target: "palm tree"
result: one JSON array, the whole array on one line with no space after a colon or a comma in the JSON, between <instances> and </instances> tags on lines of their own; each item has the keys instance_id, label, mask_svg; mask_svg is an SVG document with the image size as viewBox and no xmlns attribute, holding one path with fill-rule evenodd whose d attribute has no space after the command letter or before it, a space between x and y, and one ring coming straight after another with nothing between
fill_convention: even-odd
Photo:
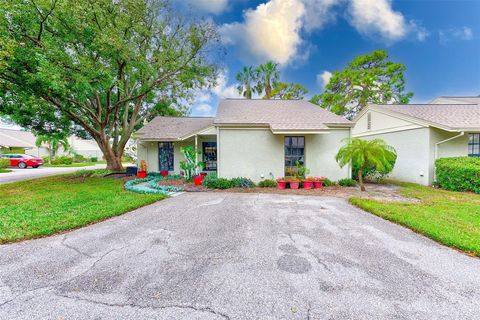
<instances>
[{"instance_id":1,"label":"palm tree","mask_svg":"<svg viewBox=\"0 0 480 320\"><path fill-rule=\"evenodd\" d=\"M364 140L357 138L349 138L342 140L346 142L346 144L340 148L336 156L336 160L339 164L341 168L350 163L355 167L358 167L358 181L362 192L366 190L363 181L363 170L367 167L372 167L379 171L390 171L393 167L397 156L394 148L386 144L383 139Z\"/></svg>"},{"instance_id":2,"label":"palm tree","mask_svg":"<svg viewBox=\"0 0 480 320\"><path fill-rule=\"evenodd\" d=\"M245 66L242 71L238 72L236 76L236 79L238 83L237 88L238 92L247 99L252 99L252 95L255 91L256 90L252 87L252 83L256 81L255 77L255 73L253 70L252 66Z\"/></svg>"},{"instance_id":3,"label":"palm tree","mask_svg":"<svg viewBox=\"0 0 480 320\"><path fill-rule=\"evenodd\" d=\"M272 87L278 82L279 76L278 64L271 61L269 61L264 64L258 66L255 71L257 76L258 82L256 88L257 92L261 92L265 89L265 94L263 98L266 99L271 99L272 95Z\"/></svg>"},{"instance_id":4,"label":"palm tree","mask_svg":"<svg viewBox=\"0 0 480 320\"><path fill-rule=\"evenodd\" d=\"M39 147L44 143L48 144L49 156L49 162L50 164L53 157L54 159L56 152L57 152L59 147L62 146L65 151L69 148L68 138L66 134L62 133L52 133L50 134L42 134L37 136L35 143L37 147Z\"/></svg>"}]
</instances>

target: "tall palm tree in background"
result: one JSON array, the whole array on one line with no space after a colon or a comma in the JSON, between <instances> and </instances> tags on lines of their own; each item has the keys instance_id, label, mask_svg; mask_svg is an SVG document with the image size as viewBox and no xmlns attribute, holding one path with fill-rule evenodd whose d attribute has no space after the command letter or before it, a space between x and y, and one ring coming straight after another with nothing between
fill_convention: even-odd
<instances>
[{"instance_id":1,"label":"tall palm tree in background","mask_svg":"<svg viewBox=\"0 0 480 320\"><path fill-rule=\"evenodd\" d=\"M70 148L67 135L60 133L54 133L48 134L37 135L35 143L38 148L44 143L48 144L49 156L49 162L50 164L55 155L61 145L65 151Z\"/></svg>"},{"instance_id":2,"label":"tall palm tree in background","mask_svg":"<svg viewBox=\"0 0 480 320\"><path fill-rule=\"evenodd\" d=\"M386 144L384 140L380 139L366 140L355 138L348 138L344 140L346 144L340 148L336 156L336 160L339 164L341 168L348 164L358 168L358 181L362 192L366 190L363 181L363 172L365 168L372 167L379 171L391 171L394 165L397 156L394 148Z\"/></svg>"},{"instance_id":3,"label":"tall palm tree in background","mask_svg":"<svg viewBox=\"0 0 480 320\"><path fill-rule=\"evenodd\" d=\"M255 91L255 87L254 89L252 85L256 80L255 75L255 73L253 69L252 66L245 66L242 71L238 72L236 76L236 79L238 83L237 88L237 89L239 93L240 94L247 99L252 99L252 95Z\"/></svg>"},{"instance_id":4,"label":"tall palm tree in background","mask_svg":"<svg viewBox=\"0 0 480 320\"><path fill-rule=\"evenodd\" d=\"M278 82L280 74L278 68L278 64L271 61L265 63L258 66L255 71L256 73L257 82L256 91L259 93L265 91L264 99L272 99L272 89L274 85Z\"/></svg>"}]
</instances>

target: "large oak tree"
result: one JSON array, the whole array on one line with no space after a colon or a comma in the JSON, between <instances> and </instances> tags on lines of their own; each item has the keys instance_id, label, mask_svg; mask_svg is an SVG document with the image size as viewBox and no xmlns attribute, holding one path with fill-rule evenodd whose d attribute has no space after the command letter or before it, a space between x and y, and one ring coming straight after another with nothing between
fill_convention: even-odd
<instances>
[{"instance_id":1,"label":"large oak tree","mask_svg":"<svg viewBox=\"0 0 480 320\"><path fill-rule=\"evenodd\" d=\"M211 24L189 21L173 12L167 2L151 0L14 0L3 1L0 10L0 113L37 132L79 129L83 130L96 141L103 152L109 169L121 170L121 159L125 146L133 131L171 102L187 99L194 90L204 88L214 84L217 72L212 55L217 52L218 35Z\"/></svg>"}]
</instances>

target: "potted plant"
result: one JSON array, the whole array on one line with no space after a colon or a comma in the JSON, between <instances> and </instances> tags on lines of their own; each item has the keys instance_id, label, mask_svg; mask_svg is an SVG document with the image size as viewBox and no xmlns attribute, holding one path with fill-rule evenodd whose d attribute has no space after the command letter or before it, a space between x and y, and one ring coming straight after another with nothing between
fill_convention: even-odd
<instances>
[{"instance_id":1,"label":"potted plant","mask_svg":"<svg viewBox=\"0 0 480 320\"><path fill-rule=\"evenodd\" d=\"M314 178L312 177L308 177L303 180L303 188L307 190L308 190L312 189L314 182Z\"/></svg>"},{"instance_id":2,"label":"potted plant","mask_svg":"<svg viewBox=\"0 0 480 320\"><path fill-rule=\"evenodd\" d=\"M204 177L200 175L196 175L198 169L202 169L204 167L204 163L202 161L198 161L198 157L201 155L201 151L197 150L194 146L187 146L185 147L180 147L180 150L183 155L185 159L184 161L180 161L180 167L184 173L185 178L187 181L191 181L198 176L203 181Z\"/></svg>"},{"instance_id":3,"label":"potted plant","mask_svg":"<svg viewBox=\"0 0 480 320\"><path fill-rule=\"evenodd\" d=\"M198 176L193 177L193 181L195 186L201 186L203 182L205 176L201 175L196 175Z\"/></svg>"},{"instance_id":4,"label":"potted plant","mask_svg":"<svg viewBox=\"0 0 480 320\"><path fill-rule=\"evenodd\" d=\"M290 189L297 189L299 188L300 180L298 178L294 177L293 177L289 179L289 183Z\"/></svg>"},{"instance_id":5,"label":"potted plant","mask_svg":"<svg viewBox=\"0 0 480 320\"><path fill-rule=\"evenodd\" d=\"M317 188L322 188L323 186L323 182L325 179L325 177L316 177L314 181L314 187Z\"/></svg>"},{"instance_id":6,"label":"potted plant","mask_svg":"<svg viewBox=\"0 0 480 320\"><path fill-rule=\"evenodd\" d=\"M163 170L161 171L160 172L161 176L165 177L168 176L168 171L164 170Z\"/></svg>"},{"instance_id":7,"label":"potted plant","mask_svg":"<svg viewBox=\"0 0 480 320\"><path fill-rule=\"evenodd\" d=\"M279 178L276 180L278 189L286 189L287 180L286 179L282 177L283 178Z\"/></svg>"},{"instance_id":8,"label":"potted plant","mask_svg":"<svg viewBox=\"0 0 480 320\"><path fill-rule=\"evenodd\" d=\"M137 177L140 178L145 178L147 175L147 167L146 162L145 160L141 160L140 165L140 169L137 173Z\"/></svg>"}]
</instances>

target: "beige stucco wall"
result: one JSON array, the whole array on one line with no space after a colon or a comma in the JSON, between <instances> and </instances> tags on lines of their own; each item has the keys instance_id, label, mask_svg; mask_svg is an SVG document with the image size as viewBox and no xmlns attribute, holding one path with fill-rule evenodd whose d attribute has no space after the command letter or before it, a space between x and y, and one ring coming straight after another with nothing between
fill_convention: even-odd
<instances>
[{"instance_id":1,"label":"beige stucco wall","mask_svg":"<svg viewBox=\"0 0 480 320\"><path fill-rule=\"evenodd\" d=\"M306 167L310 169L310 176L324 176L334 181L344 178L348 178L351 177L351 169L349 165L341 169L335 159L335 155L343 144L342 139L350 137L350 129L339 129L337 130L332 130L327 134L322 134L306 135L305 157Z\"/></svg>"},{"instance_id":2,"label":"beige stucco wall","mask_svg":"<svg viewBox=\"0 0 480 320\"><path fill-rule=\"evenodd\" d=\"M420 129L405 130L394 132L365 136L360 138L369 140L378 138L385 140L386 143L394 147L397 152L397 160L394 168L389 177L397 180L422 184L427 185L433 181L432 171L430 165L430 144L429 137L430 133L429 128L418 128Z\"/></svg>"},{"instance_id":3,"label":"beige stucco wall","mask_svg":"<svg viewBox=\"0 0 480 320\"><path fill-rule=\"evenodd\" d=\"M219 134L219 176L229 178L242 176L247 177L257 182L263 179L274 179L284 176L284 135L275 135L266 127L265 129L220 129ZM334 130L327 134L305 135L305 166L311 170L310 175L315 176L325 176L333 180L350 177L350 171L348 167L340 168L335 160L335 155L341 145L341 140L349 136L350 129Z\"/></svg>"},{"instance_id":4,"label":"beige stucco wall","mask_svg":"<svg viewBox=\"0 0 480 320\"><path fill-rule=\"evenodd\" d=\"M269 128L263 129L219 129L219 143L217 146L219 149L218 159L219 157L219 169L218 173L220 177L230 178L237 177L246 177L258 182L262 179L262 174L265 179L272 179L280 177L284 175L284 139L282 135L273 135Z\"/></svg>"}]
</instances>

